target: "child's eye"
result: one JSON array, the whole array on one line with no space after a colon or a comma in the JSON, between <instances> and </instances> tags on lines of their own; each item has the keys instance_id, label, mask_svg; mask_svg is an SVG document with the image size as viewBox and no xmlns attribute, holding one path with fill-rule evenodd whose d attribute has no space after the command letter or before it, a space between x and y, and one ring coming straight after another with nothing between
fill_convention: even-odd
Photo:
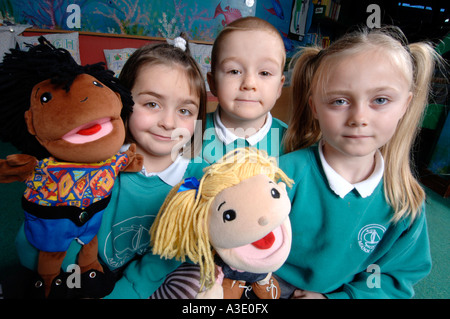
<instances>
[{"instance_id":1,"label":"child's eye","mask_svg":"<svg viewBox=\"0 0 450 319\"><path fill-rule=\"evenodd\" d=\"M150 102L148 103L147 103L144 105L152 109L158 108L160 106L155 102Z\"/></svg>"},{"instance_id":2,"label":"child's eye","mask_svg":"<svg viewBox=\"0 0 450 319\"><path fill-rule=\"evenodd\" d=\"M347 105L347 101L344 99L337 99L333 101L332 104L336 106L342 106Z\"/></svg>"},{"instance_id":3,"label":"child's eye","mask_svg":"<svg viewBox=\"0 0 450 319\"><path fill-rule=\"evenodd\" d=\"M232 70L228 72L233 75L238 75L242 73L239 71L240 70L235 69Z\"/></svg>"},{"instance_id":4,"label":"child's eye","mask_svg":"<svg viewBox=\"0 0 450 319\"><path fill-rule=\"evenodd\" d=\"M387 103L388 103L388 99L383 97L379 98L377 98L374 100L375 104L379 105L383 105Z\"/></svg>"},{"instance_id":5,"label":"child's eye","mask_svg":"<svg viewBox=\"0 0 450 319\"><path fill-rule=\"evenodd\" d=\"M263 71L259 73L263 76L267 76L271 75L271 73L267 71Z\"/></svg>"},{"instance_id":6,"label":"child's eye","mask_svg":"<svg viewBox=\"0 0 450 319\"><path fill-rule=\"evenodd\" d=\"M187 116L192 115L192 112L190 110L186 109L180 109L179 111L182 115L186 115Z\"/></svg>"}]
</instances>

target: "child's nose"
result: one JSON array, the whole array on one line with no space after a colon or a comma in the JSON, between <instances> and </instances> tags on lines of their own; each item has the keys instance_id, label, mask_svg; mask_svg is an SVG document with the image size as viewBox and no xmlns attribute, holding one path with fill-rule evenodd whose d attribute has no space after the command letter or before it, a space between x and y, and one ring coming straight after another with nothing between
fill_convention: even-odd
<instances>
[{"instance_id":1,"label":"child's nose","mask_svg":"<svg viewBox=\"0 0 450 319\"><path fill-rule=\"evenodd\" d=\"M354 127L360 127L360 126L364 127L368 125L368 120L366 111L366 107L361 103L358 103L352 107L348 121L348 125Z\"/></svg>"},{"instance_id":2,"label":"child's nose","mask_svg":"<svg viewBox=\"0 0 450 319\"><path fill-rule=\"evenodd\" d=\"M241 87L244 90L254 90L256 87L256 80L253 74L247 74L243 77L243 81Z\"/></svg>"},{"instance_id":3,"label":"child's nose","mask_svg":"<svg viewBox=\"0 0 450 319\"><path fill-rule=\"evenodd\" d=\"M175 128L175 120L173 112L169 111L167 111L162 113L158 124L166 129L171 129Z\"/></svg>"}]
</instances>

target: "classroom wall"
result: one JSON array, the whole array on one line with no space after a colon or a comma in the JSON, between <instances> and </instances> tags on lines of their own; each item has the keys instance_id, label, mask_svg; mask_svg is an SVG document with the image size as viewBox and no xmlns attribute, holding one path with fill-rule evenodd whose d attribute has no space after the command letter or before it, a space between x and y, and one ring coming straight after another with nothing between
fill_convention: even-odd
<instances>
[{"instance_id":1,"label":"classroom wall","mask_svg":"<svg viewBox=\"0 0 450 319\"><path fill-rule=\"evenodd\" d=\"M148 43L155 43L165 41L162 38L123 36L103 34L101 33L94 33L84 32L79 34L79 48L81 63L82 65L100 62L106 62L103 49L138 48ZM47 30L35 30L29 29L21 33L25 36L36 36L48 34L53 31Z\"/></svg>"}]
</instances>

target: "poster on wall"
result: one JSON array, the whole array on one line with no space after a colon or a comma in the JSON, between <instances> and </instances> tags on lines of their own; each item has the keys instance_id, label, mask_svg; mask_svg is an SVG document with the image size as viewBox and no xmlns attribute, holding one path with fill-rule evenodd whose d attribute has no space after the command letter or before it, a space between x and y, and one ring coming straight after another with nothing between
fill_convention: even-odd
<instances>
[{"instance_id":1,"label":"poster on wall","mask_svg":"<svg viewBox=\"0 0 450 319\"><path fill-rule=\"evenodd\" d=\"M258 2L255 15L271 23L280 33L283 39L288 58L294 55L297 51L299 46L305 45L303 38L293 37L290 34L291 25L293 25L291 15L295 10L295 8L299 8L302 15L295 20L298 23L302 24L302 31L307 33L311 24L313 10L313 6L310 0L306 0L306 4L302 7L302 1L292 0L258 0Z\"/></svg>"},{"instance_id":2,"label":"poster on wall","mask_svg":"<svg viewBox=\"0 0 450 319\"><path fill-rule=\"evenodd\" d=\"M308 0L294 0L292 8L291 19L289 29L289 34L290 38L300 41L302 41L307 32L307 21L309 9L310 1Z\"/></svg>"},{"instance_id":3,"label":"poster on wall","mask_svg":"<svg viewBox=\"0 0 450 319\"><path fill-rule=\"evenodd\" d=\"M186 0L110 0L106 1L86 0L0 0L0 20L7 20L11 23L22 24L29 24L36 28L47 29L82 31L105 33L151 36L169 38L173 38L177 36L183 31L188 33L191 40L213 41L222 28L239 17L255 16L256 0L220 0L208 1Z\"/></svg>"},{"instance_id":4,"label":"poster on wall","mask_svg":"<svg viewBox=\"0 0 450 319\"><path fill-rule=\"evenodd\" d=\"M256 16L261 18L267 21L273 25L280 33L283 39L285 47L287 53L294 49L294 45L292 41L288 38L289 22L290 18L290 12L292 5L292 0L287 1L285 0L258 0L258 5L256 11Z\"/></svg>"}]
</instances>

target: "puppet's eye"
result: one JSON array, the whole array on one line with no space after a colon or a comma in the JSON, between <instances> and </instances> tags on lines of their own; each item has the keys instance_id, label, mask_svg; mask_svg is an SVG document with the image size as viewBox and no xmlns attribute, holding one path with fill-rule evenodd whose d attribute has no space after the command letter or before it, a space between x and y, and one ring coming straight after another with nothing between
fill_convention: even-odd
<instances>
[{"instance_id":1,"label":"puppet's eye","mask_svg":"<svg viewBox=\"0 0 450 319\"><path fill-rule=\"evenodd\" d=\"M104 86L100 83L96 81L93 81L93 83L94 85L99 87L103 87Z\"/></svg>"},{"instance_id":2,"label":"puppet's eye","mask_svg":"<svg viewBox=\"0 0 450 319\"><path fill-rule=\"evenodd\" d=\"M49 102L52 98L52 96L50 92L46 92L42 94L40 98L41 104L43 104Z\"/></svg>"},{"instance_id":3,"label":"puppet's eye","mask_svg":"<svg viewBox=\"0 0 450 319\"><path fill-rule=\"evenodd\" d=\"M276 199L279 198L280 198L280 193L277 189L273 188L271 190L271 196Z\"/></svg>"},{"instance_id":4,"label":"puppet's eye","mask_svg":"<svg viewBox=\"0 0 450 319\"><path fill-rule=\"evenodd\" d=\"M223 213L223 221L225 222L234 220L236 217L236 212L233 210L228 210Z\"/></svg>"}]
</instances>

